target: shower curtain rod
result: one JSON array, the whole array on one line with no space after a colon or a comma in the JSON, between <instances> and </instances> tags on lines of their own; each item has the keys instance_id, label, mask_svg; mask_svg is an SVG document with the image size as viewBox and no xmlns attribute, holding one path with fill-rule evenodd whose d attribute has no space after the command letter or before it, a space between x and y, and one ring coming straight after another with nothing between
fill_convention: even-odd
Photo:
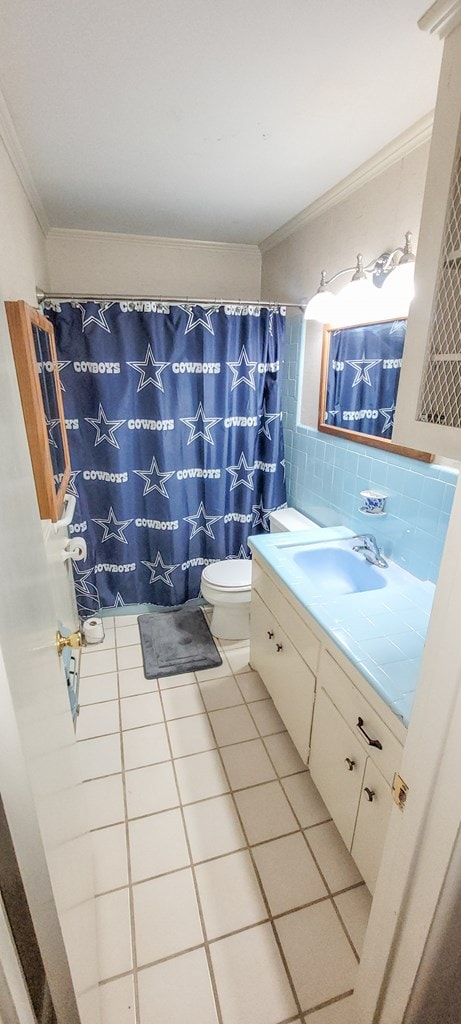
<instances>
[{"instance_id":1,"label":"shower curtain rod","mask_svg":"<svg viewBox=\"0 0 461 1024\"><path fill-rule=\"evenodd\" d=\"M302 311L305 307L298 303L265 301L260 300L211 298L203 299L186 296L155 296L143 295L139 296L107 294L101 295L94 295L59 293L48 293L37 287L36 294L38 304L47 301L77 301L84 302L88 301L101 302L140 302L145 301L174 304L211 305L236 305L262 307L283 306L289 308L296 308Z\"/></svg>"}]
</instances>

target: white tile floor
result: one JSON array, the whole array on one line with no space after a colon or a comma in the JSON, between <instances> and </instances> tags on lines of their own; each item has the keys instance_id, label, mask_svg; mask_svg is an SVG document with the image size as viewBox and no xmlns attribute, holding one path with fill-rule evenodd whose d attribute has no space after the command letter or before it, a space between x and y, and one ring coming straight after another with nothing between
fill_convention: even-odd
<instances>
[{"instance_id":1,"label":"white tile floor","mask_svg":"<svg viewBox=\"0 0 461 1024\"><path fill-rule=\"evenodd\" d=\"M83 651L77 739L84 772L94 849L99 937L102 1021L111 1024L351 1024L350 1001L371 899L276 711L260 678L248 665L248 644L224 642L219 646L224 664L216 669L155 680L144 679L136 616L107 619L105 645Z\"/></svg>"}]
</instances>

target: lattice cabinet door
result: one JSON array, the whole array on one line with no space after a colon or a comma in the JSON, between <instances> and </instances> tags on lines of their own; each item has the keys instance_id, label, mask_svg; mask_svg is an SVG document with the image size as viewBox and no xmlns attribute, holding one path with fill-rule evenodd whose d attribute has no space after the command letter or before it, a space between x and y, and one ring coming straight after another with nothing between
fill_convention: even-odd
<instances>
[{"instance_id":1,"label":"lattice cabinet door","mask_svg":"<svg viewBox=\"0 0 461 1024\"><path fill-rule=\"evenodd\" d=\"M417 421L444 425L457 428L461 428L461 136L459 138L449 197L441 258L439 266L429 333L429 341L427 349L417 410Z\"/></svg>"},{"instance_id":2,"label":"lattice cabinet door","mask_svg":"<svg viewBox=\"0 0 461 1024\"><path fill-rule=\"evenodd\" d=\"M393 437L397 443L424 449L461 461L461 24L445 40L417 255L415 281L415 297L410 308Z\"/></svg>"}]
</instances>

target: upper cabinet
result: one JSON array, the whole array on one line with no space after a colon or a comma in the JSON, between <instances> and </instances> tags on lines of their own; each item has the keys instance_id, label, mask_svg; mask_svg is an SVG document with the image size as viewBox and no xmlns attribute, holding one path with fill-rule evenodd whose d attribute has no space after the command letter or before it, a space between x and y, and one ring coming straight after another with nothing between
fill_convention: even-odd
<instances>
[{"instance_id":1,"label":"upper cabinet","mask_svg":"<svg viewBox=\"0 0 461 1024\"><path fill-rule=\"evenodd\" d=\"M5 303L15 364L41 519L56 522L60 519L70 475L70 462L53 328L47 318L22 301Z\"/></svg>"},{"instance_id":2,"label":"upper cabinet","mask_svg":"<svg viewBox=\"0 0 461 1024\"><path fill-rule=\"evenodd\" d=\"M461 23L446 38L436 107L415 271L415 297L410 308L397 403L393 440L398 444L431 451L457 460L461 460Z\"/></svg>"}]
</instances>

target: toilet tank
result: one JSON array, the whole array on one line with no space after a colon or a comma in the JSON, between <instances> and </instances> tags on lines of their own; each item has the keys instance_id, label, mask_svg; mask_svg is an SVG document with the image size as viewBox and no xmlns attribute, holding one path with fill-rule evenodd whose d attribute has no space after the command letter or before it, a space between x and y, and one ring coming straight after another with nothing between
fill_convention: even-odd
<instances>
[{"instance_id":1,"label":"toilet tank","mask_svg":"<svg viewBox=\"0 0 461 1024\"><path fill-rule=\"evenodd\" d=\"M306 530L318 526L313 521L293 508L284 508L273 512L270 516L270 533L281 532L289 532L299 530Z\"/></svg>"}]
</instances>

